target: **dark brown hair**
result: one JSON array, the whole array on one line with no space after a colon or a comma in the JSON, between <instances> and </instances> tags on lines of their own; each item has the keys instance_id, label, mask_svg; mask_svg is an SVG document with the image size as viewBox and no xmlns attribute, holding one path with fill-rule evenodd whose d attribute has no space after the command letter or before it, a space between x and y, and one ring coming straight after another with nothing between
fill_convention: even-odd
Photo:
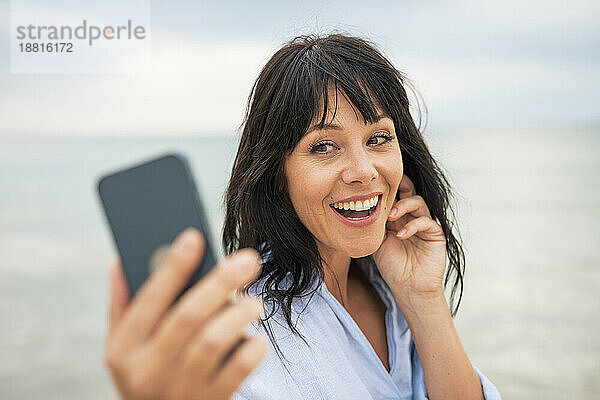
<instances>
[{"instance_id":1,"label":"dark brown hair","mask_svg":"<svg viewBox=\"0 0 600 400\"><path fill-rule=\"evenodd\" d=\"M404 171L414 183L417 194L422 196L429 208L432 218L440 224L445 235L449 262L444 281L445 288L450 287L450 301L453 317L457 312L463 293L464 254L454 222L454 214L450 203L451 193L449 182L429 151L422 136L409 111L409 100L405 88L409 82L373 45L364 39L340 34L332 34L325 37L309 36L296 37L287 43L271 57L256 80L248 100L241 139L225 197L226 213L222 239L226 255L246 246L258 250L265 259L260 277L261 286L260 290L266 307L271 310L265 321L278 310L282 312L287 324L294 333L299 334L292 321L292 299L313 294L310 290L317 279L323 277L322 261L314 238L295 213L288 195L284 166L285 156L291 152L307 131L310 123L322 113L321 124L325 122L329 102L327 90L328 84L332 84L343 93L366 122L372 123L377 114L376 104L393 120L403 158Z\"/></svg>"}]
</instances>

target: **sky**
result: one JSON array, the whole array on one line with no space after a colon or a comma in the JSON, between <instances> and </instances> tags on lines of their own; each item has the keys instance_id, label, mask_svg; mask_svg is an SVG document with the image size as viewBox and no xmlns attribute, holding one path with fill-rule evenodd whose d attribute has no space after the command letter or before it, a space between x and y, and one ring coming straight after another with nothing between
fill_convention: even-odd
<instances>
[{"instance_id":1,"label":"sky","mask_svg":"<svg viewBox=\"0 0 600 400\"><path fill-rule=\"evenodd\" d=\"M15 74L10 70L10 1L0 0L0 136L75 136L158 134L224 134L236 132L242 121L246 99L257 75L270 56L287 40L297 35L309 33L323 34L336 30L368 38L378 46L394 65L412 80L425 101L429 131L535 129L596 128L600 122L600 2L588 0L554 1L523 0L491 1L331 1L151 1L151 69L144 73L99 74ZM66 12L65 1L36 0L38 13Z\"/></svg>"}]
</instances>

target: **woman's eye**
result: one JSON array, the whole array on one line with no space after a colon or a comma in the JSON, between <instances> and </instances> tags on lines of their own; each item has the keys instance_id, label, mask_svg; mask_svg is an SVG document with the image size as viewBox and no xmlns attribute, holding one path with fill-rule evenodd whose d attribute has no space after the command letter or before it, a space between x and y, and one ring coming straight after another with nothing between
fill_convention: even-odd
<instances>
[{"instance_id":1,"label":"woman's eye","mask_svg":"<svg viewBox=\"0 0 600 400\"><path fill-rule=\"evenodd\" d=\"M377 145L381 145L391 141L394 139L394 136L388 134L382 133L377 135L376 135L369 139L369 142L372 142L374 139L374 144Z\"/></svg>"},{"instance_id":2,"label":"woman's eye","mask_svg":"<svg viewBox=\"0 0 600 400\"><path fill-rule=\"evenodd\" d=\"M332 143L317 143L310 148L310 152L313 153L327 154L333 150L334 146Z\"/></svg>"},{"instance_id":3,"label":"woman's eye","mask_svg":"<svg viewBox=\"0 0 600 400\"><path fill-rule=\"evenodd\" d=\"M314 154L328 154L335 150L336 146L330 142L322 142L313 145L310 149L310 152ZM376 146L380 146L393 140L395 137L386 133L380 133L370 138L367 144L373 144Z\"/></svg>"}]
</instances>

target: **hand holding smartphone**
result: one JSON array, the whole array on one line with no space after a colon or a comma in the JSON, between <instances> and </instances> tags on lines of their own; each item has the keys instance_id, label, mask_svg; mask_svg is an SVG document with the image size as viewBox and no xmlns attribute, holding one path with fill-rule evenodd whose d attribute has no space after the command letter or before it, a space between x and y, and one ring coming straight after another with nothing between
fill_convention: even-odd
<instances>
[{"instance_id":1,"label":"hand holding smartphone","mask_svg":"<svg viewBox=\"0 0 600 400\"><path fill-rule=\"evenodd\" d=\"M260 270L260 260L255 250L243 249L226 258L215 269L208 238L206 221L187 166L182 168L177 157L153 164L156 160L110 175L117 180L102 178L99 186L102 199L121 257L112 265L109 313L109 327L104 358L119 392L123 399L187 399L191 398L228 399L264 357L267 348L264 339L255 336L242 341L246 325L260 316L262 303L251 296L233 304L229 300L231 292L247 285L257 277ZM177 236L171 245L173 231L186 224L193 226ZM162 247L162 255L156 257L156 248ZM143 264L155 264L155 269Z\"/></svg>"}]
</instances>

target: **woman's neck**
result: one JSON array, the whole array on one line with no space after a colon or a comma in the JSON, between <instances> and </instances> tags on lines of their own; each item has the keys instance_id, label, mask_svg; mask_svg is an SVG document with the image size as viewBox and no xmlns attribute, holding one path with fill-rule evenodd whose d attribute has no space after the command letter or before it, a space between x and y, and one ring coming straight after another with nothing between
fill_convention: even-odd
<instances>
[{"instance_id":1,"label":"woman's neck","mask_svg":"<svg viewBox=\"0 0 600 400\"><path fill-rule=\"evenodd\" d=\"M353 271L355 268L353 259L339 252L333 252L329 253L321 251L322 257L325 262L323 266L324 277L324 281L330 293L345 307L348 305L348 284L353 275Z\"/></svg>"}]
</instances>

